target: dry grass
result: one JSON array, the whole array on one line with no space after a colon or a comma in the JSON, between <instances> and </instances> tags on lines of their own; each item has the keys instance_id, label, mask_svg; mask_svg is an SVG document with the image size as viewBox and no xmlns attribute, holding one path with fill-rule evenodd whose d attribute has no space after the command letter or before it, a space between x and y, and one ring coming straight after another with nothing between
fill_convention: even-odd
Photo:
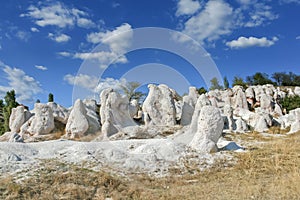
<instances>
[{"instance_id":1,"label":"dry grass","mask_svg":"<svg viewBox=\"0 0 300 200\"><path fill-rule=\"evenodd\" d=\"M192 175L186 174L179 177L176 173L164 178L155 178L144 175L135 175L125 178L114 176L104 172L96 172L65 164L52 162L46 164L47 167L43 170L39 171L38 175L25 180L20 184L16 184L12 177L0 180L0 198L7 199L102 199L109 197L116 199L222 199L300 199L300 133L282 138L274 138L268 139L266 143L246 153L235 154L238 158L238 163L234 166L224 169L221 164L216 166L212 169ZM237 136L258 139L262 139L255 132L246 136Z\"/></svg>"}]
</instances>

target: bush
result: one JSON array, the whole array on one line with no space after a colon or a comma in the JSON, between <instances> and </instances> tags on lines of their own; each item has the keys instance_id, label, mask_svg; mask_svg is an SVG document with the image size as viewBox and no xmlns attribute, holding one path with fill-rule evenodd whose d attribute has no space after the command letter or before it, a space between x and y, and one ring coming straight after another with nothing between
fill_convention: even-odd
<instances>
[{"instance_id":1,"label":"bush","mask_svg":"<svg viewBox=\"0 0 300 200\"><path fill-rule=\"evenodd\" d=\"M300 96L295 96L293 97L287 97L283 99L281 103L282 103L282 107L286 109L288 113L291 110L295 109L300 107Z\"/></svg>"}]
</instances>

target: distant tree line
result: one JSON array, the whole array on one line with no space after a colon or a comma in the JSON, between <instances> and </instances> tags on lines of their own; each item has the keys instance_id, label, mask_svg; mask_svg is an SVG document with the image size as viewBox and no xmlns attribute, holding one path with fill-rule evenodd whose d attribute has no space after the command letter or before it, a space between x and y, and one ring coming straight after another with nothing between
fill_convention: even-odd
<instances>
[{"instance_id":1,"label":"distant tree line","mask_svg":"<svg viewBox=\"0 0 300 200\"><path fill-rule=\"evenodd\" d=\"M291 72L288 73L284 72L276 72L271 75L271 78L269 78L269 75L265 73L257 72L255 74L251 76L247 76L245 80L241 77L237 76L235 76L232 82L232 87L233 87L237 85L244 86L242 87L247 88L249 86L271 84L275 86L300 86L300 75L296 75L295 73ZM220 85L217 78L215 77L210 81L211 83L211 87L209 88L210 90L219 89L228 89L229 87L229 82L227 78L228 77L224 77L224 86Z\"/></svg>"}]
</instances>

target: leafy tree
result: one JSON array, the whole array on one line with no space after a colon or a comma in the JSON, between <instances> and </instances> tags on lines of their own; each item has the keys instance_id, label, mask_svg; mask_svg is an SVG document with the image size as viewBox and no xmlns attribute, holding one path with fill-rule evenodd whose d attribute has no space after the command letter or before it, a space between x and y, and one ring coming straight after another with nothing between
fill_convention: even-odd
<instances>
[{"instance_id":1,"label":"leafy tree","mask_svg":"<svg viewBox=\"0 0 300 200\"><path fill-rule=\"evenodd\" d=\"M273 74L272 73L272 77L279 86L300 86L300 76L293 73L294 72L289 72L288 74L285 72L277 72Z\"/></svg>"},{"instance_id":2,"label":"leafy tree","mask_svg":"<svg viewBox=\"0 0 300 200\"><path fill-rule=\"evenodd\" d=\"M226 76L224 78L224 88L227 89L229 88L229 82Z\"/></svg>"},{"instance_id":3,"label":"leafy tree","mask_svg":"<svg viewBox=\"0 0 300 200\"><path fill-rule=\"evenodd\" d=\"M48 102L54 102L54 95L51 93L49 93L48 98Z\"/></svg>"},{"instance_id":4,"label":"leafy tree","mask_svg":"<svg viewBox=\"0 0 300 200\"><path fill-rule=\"evenodd\" d=\"M274 82L267 77L269 76L265 73L258 72L256 73L252 76L247 76L246 80L249 85L261 85L270 84L274 84Z\"/></svg>"},{"instance_id":5,"label":"leafy tree","mask_svg":"<svg viewBox=\"0 0 300 200\"><path fill-rule=\"evenodd\" d=\"M4 121L4 130L5 132L9 131L9 119L13 108L17 107L19 105L16 101L15 92L16 91L12 90L8 92L7 91L5 98L4 96L5 104L3 113Z\"/></svg>"},{"instance_id":6,"label":"leafy tree","mask_svg":"<svg viewBox=\"0 0 300 200\"><path fill-rule=\"evenodd\" d=\"M211 79L210 83L211 81L211 85L210 90L214 90L217 89L222 90L223 88L219 83L218 79L215 77L212 79Z\"/></svg>"},{"instance_id":7,"label":"leafy tree","mask_svg":"<svg viewBox=\"0 0 300 200\"><path fill-rule=\"evenodd\" d=\"M244 82L243 78L236 76L235 76L233 81L232 86L240 85L241 86L244 88L247 88L247 84L248 83Z\"/></svg>"},{"instance_id":8,"label":"leafy tree","mask_svg":"<svg viewBox=\"0 0 300 200\"><path fill-rule=\"evenodd\" d=\"M293 97L286 97L281 101L282 107L286 109L288 113L291 110L295 109L300 107L300 96L295 96Z\"/></svg>"},{"instance_id":9,"label":"leafy tree","mask_svg":"<svg viewBox=\"0 0 300 200\"><path fill-rule=\"evenodd\" d=\"M4 123L4 103L2 99L0 99L0 135L1 135L5 132Z\"/></svg>"},{"instance_id":10,"label":"leafy tree","mask_svg":"<svg viewBox=\"0 0 300 200\"><path fill-rule=\"evenodd\" d=\"M278 86L282 86L283 81L285 76L286 76L286 73L284 72L275 72L277 73L273 73L271 77L273 78Z\"/></svg>"},{"instance_id":11,"label":"leafy tree","mask_svg":"<svg viewBox=\"0 0 300 200\"><path fill-rule=\"evenodd\" d=\"M137 88L140 87L141 84L137 82L130 82L126 85L121 87L123 88L122 89L128 98L129 100L130 101L134 99L135 99L139 102L141 98L145 96L145 94L141 92L136 91Z\"/></svg>"},{"instance_id":12,"label":"leafy tree","mask_svg":"<svg viewBox=\"0 0 300 200\"><path fill-rule=\"evenodd\" d=\"M203 87L202 87L198 89L198 93L201 95L202 94L204 94L208 91Z\"/></svg>"}]
</instances>

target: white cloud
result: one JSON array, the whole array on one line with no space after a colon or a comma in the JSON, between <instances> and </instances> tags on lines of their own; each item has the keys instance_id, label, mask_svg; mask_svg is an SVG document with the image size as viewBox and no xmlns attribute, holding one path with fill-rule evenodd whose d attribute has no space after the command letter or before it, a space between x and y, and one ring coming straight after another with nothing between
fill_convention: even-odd
<instances>
[{"instance_id":1,"label":"white cloud","mask_svg":"<svg viewBox=\"0 0 300 200\"><path fill-rule=\"evenodd\" d=\"M29 33L25 31L17 31L16 36L17 38L23 41L27 42L31 36L30 33Z\"/></svg>"},{"instance_id":2,"label":"white cloud","mask_svg":"<svg viewBox=\"0 0 300 200\"><path fill-rule=\"evenodd\" d=\"M85 74L80 74L76 76L70 75L72 74L68 74L64 76L64 80L68 82L70 85L74 85L82 87L87 89L91 91L93 91L96 87L98 83L98 78L94 76L90 76Z\"/></svg>"},{"instance_id":3,"label":"white cloud","mask_svg":"<svg viewBox=\"0 0 300 200\"><path fill-rule=\"evenodd\" d=\"M276 41L278 41L278 38L276 37L274 37L270 40L269 40L265 37L260 38L252 37L247 38L245 37L240 37L236 40L230 41L231 42L226 42L226 45L231 48L237 49L242 48L255 47L269 47L275 44Z\"/></svg>"},{"instance_id":4,"label":"white cloud","mask_svg":"<svg viewBox=\"0 0 300 200\"><path fill-rule=\"evenodd\" d=\"M23 70L16 68L12 68L7 65L3 64L5 63L0 62L0 66L6 75L6 78L8 82L8 86L0 86L0 95L3 97L7 91L14 89L16 93L17 101L21 103L23 102L30 103L34 102L34 96L37 94L42 92L40 85L41 84L32 77L26 74Z\"/></svg>"},{"instance_id":5,"label":"white cloud","mask_svg":"<svg viewBox=\"0 0 300 200\"><path fill-rule=\"evenodd\" d=\"M101 43L105 44L109 46L111 51L117 53L121 53L125 52L128 47L130 47L133 35L133 31L131 25L127 24L129 23L125 23L123 24L112 31L100 32L95 32L88 35L87 36L87 41L95 44L100 43Z\"/></svg>"},{"instance_id":6,"label":"white cloud","mask_svg":"<svg viewBox=\"0 0 300 200\"><path fill-rule=\"evenodd\" d=\"M122 87L126 87L128 85L128 81L127 83L126 79L119 79L107 78L105 79L101 79L101 80L98 84L96 88L95 87L94 92L99 93L100 93L104 90L108 88L111 88L120 92L122 92Z\"/></svg>"},{"instance_id":7,"label":"white cloud","mask_svg":"<svg viewBox=\"0 0 300 200\"><path fill-rule=\"evenodd\" d=\"M187 19L182 22L180 22L182 27L182 32L188 35L197 41L202 44L207 43L214 46L213 42L223 37L223 36L231 34L233 30L243 27L255 27L265 25L279 17L268 4L270 4L270 0L265 1L251 0L235 0L240 6L236 6L232 1L219 0L197 1L200 7L196 6L189 6L191 2L196 3L191 0L180 0L178 3L178 9L176 13L176 17L180 15L180 13L184 13L184 11L179 11L180 3L183 7L185 5L196 10L194 12L190 11L190 15ZM177 38L179 42L186 42L184 38ZM184 2L190 2L185 4ZM186 13L189 13L187 10Z\"/></svg>"},{"instance_id":8,"label":"white cloud","mask_svg":"<svg viewBox=\"0 0 300 200\"><path fill-rule=\"evenodd\" d=\"M47 67L40 65L35 65L35 68L40 70L45 71L47 70Z\"/></svg>"},{"instance_id":9,"label":"white cloud","mask_svg":"<svg viewBox=\"0 0 300 200\"><path fill-rule=\"evenodd\" d=\"M198 41L202 43L204 40L211 41L218 39L223 35L230 34L234 26L233 21L233 8L227 3L221 0L210 0L206 5L203 11L192 17L187 21L185 22L184 27L183 33L187 34Z\"/></svg>"},{"instance_id":10,"label":"white cloud","mask_svg":"<svg viewBox=\"0 0 300 200\"><path fill-rule=\"evenodd\" d=\"M200 1L194 0L179 0L177 6L176 16L187 15L192 15L196 12L201 8L201 6L199 2Z\"/></svg>"},{"instance_id":11,"label":"white cloud","mask_svg":"<svg viewBox=\"0 0 300 200\"><path fill-rule=\"evenodd\" d=\"M73 55L71 53L67 52L58 52L57 54L64 57L70 57Z\"/></svg>"},{"instance_id":12,"label":"white cloud","mask_svg":"<svg viewBox=\"0 0 300 200\"><path fill-rule=\"evenodd\" d=\"M41 27L50 26L57 26L61 28L70 27L74 26L76 23L79 27L88 28L93 27L94 23L85 17L89 15L86 12L79 10L75 8L70 8L64 5L63 3L57 2L51 4L48 2L45 3L39 3L38 6L31 5L28 9L28 12L19 16L24 17L29 17L33 19L35 23L36 24Z\"/></svg>"},{"instance_id":13,"label":"white cloud","mask_svg":"<svg viewBox=\"0 0 300 200\"><path fill-rule=\"evenodd\" d=\"M72 39L71 38L71 37L65 34L54 35L53 33L49 33L48 36L51 40L58 42L58 43L67 42Z\"/></svg>"},{"instance_id":14,"label":"white cloud","mask_svg":"<svg viewBox=\"0 0 300 200\"><path fill-rule=\"evenodd\" d=\"M90 28L95 27L95 23L90 20L91 19L83 18L78 18L77 20L77 24L79 27L86 28Z\"/></svg>"},{"instance_id":15,"label":"white cloud","mask_svg":"<svg viewBox=\"0 0 300 200\"><path fill-rule=\"evenodd\" d=\"M297 36L296 39L299 40L300 38L300 36Z\"/></svg>"},{"instance_id":16,"label":"white cloud","mask_svg":"<svg viewBox=\"0 0 300 200\"><path fill-rule=\"evenodd\" d=\"M263 3L255 3L255 1L253 5L248 8L248 12L246 11L244 11L244 13L248 13L249 16L245 15L246 21L245 19L244 26L247 27L255 27L263 25L267 22L270 21L277 19L279 16L274 13L273 14L272 7L267 5Z\"/></svg>"},{"instance_id":17,"label":"white cloud","mask_svg":"<svg viewBox=\"0 0 300 200\"><path fill-rule=\"evenodd\" d=\"M75 76L70 74L68 74L64 76L64 79L68 84L78 86L88 90L91 92L98 93L100 94L102 91L108 88L111 88L120 92L122 91L122 87L126 87L128 83L126 80L127 79L119 79L121 80L111 78L101 79L101 80L97 77L96 76L92 76L85 74L80 74Z\"/></svg>"},{"instance_id":18,"label":"white cloud","mask_svg":"<svg viewBox=\"0 0 300 200\"><path fill-rule=\"evenodd\" d=\"M39 30L37 28L33 27L30 29L32 32L39 32Z\"/></svg>"},{"instance_id":19,"label":"white cloud","mask_svg":"<svg viewBox=\"0 0 300 200\"><path fill-rule=\"evenodd\" d=\"M116 63L123 63L123 64L128 62L127 58L123 55L119 55L113 52L99 51L101 52L83 53L75 53L73 57L76 58L78 58L84 60L93 60L99 62L99 67L102 68L106 68L109 64Z\"/></svg>"},{"instance_id":20,"label":"white cloud","mask_svg":"<svg viewBox=\"0 0 300 200\"><path fill-rule=\"evenodd\" d=\"M283 4L293 3L300 4L300 0L280 0L280 3Z\"/></svg>"}]
</instances>

